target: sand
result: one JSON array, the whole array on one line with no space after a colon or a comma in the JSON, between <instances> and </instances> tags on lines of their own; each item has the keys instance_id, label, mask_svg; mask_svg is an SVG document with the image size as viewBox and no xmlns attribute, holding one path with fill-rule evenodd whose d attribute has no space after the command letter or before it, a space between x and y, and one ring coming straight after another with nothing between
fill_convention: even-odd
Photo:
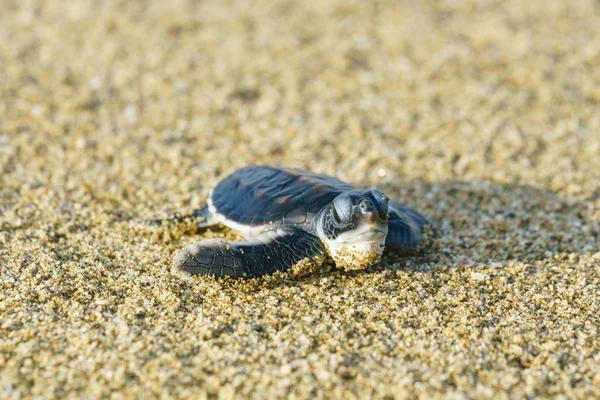
<instances>
[{"instance_id":1,"label":"sand","mask_svg":"<svg viewBox=\"0 0 600 400\"><path fill-rule=\"evenodd\" d=\"M440 398L600 398L600 8L595 1L329 1L282 2L262 1L39 1L1 0L0 29L0 398ZM170 267L173 254L185 245L207 237L236 237L224 228L197 232L185 225L149 234L135 229L135 221L196 209L219 179L247 163L299 167L336 176L359 186L376 186L391 197L421 211L431 221L417 250L384 256L381 263L364 271L345 272L329 265L304 274L243 281L186 278Z\"/></svg>"}]
</instances>

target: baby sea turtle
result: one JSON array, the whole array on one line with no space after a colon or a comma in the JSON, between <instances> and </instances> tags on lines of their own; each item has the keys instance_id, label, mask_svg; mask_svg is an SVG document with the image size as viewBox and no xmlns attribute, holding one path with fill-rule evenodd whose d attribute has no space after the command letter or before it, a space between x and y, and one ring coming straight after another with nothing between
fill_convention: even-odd
<instances>
[{"instance_id":1,"label":"baby sea turtle","mask_svg":"<svg viewBox=\"0 0 600 400\"><path fill-rule=\"evenodd\" d=\"M379 261L384 247L395 249L415 247L421 238L421 228L427 221L420 213L391 200L380 191L370 189L362 190L335 178L298 169L283 169L266 166L249 166L236 171L222 180L209 195L206 205L185 218L198 218L197 226L202 228L220 223L239 232L249 240L241 242L229 242L222 239L203 240L187 246L176 255L174 263L180 269L191 274L240 277L256 277L280 271L284 272L301 262L322 262L328 254L339 267L346 269L363 269ZM150 222L161 224L164 220L154 220Z\"/></svg>"}]
</instances>

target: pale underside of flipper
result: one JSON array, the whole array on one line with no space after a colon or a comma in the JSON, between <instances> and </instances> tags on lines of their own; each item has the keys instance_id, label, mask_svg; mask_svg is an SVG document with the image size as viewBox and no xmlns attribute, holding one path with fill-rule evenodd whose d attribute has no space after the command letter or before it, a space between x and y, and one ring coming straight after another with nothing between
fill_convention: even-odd
<instances>
[{"instance_id":1,"label":"pale underside of flipper","mask_svg":"<svg viewBox=\"0 0 600 400\"><path fill-rule=\"evenodd\" d=\"M316 262L325 256L325 252L323 244L319 238L301 230L290 230L276 229L244 242L231 242L221 239L213 239L201 241L187 246L175 257L174 265L185 272L196 275L210 275L218 277L228 276L237 277L257 277L272 274L278 271L285 272L294 266L302 262L311 260Z\"/></svg>"}]
</instances>

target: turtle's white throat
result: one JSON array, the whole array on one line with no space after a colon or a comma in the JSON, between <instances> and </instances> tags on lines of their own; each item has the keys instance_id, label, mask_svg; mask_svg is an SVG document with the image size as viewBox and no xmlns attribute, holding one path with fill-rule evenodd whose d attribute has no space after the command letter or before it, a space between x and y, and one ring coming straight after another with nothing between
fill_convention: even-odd
<instances>
[{"instance_id":1,"label":"turtle's white throat","mask_svg":"<svg viewBox=\"0 0 600 400\"><path fill-rule=\"evenodd\" d=\"M330 254L337 266L348 270L353 269L364 269L375 263L379 262L384 249L385 240L388 232L388 225L373 225L365 224L355 230L343 233L333 240L327 240L326 243Z\"/></svg>"}]
</instances>

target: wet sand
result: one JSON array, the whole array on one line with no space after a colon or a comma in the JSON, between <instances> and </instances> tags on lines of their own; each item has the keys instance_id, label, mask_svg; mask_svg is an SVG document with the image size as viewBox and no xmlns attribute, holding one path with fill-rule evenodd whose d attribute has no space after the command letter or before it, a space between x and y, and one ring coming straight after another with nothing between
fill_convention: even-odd
<instances>
[{"instance_id":1,"label":"wet sand","mask_svg":"<svg viewBox=\"0 0 600 400\"><path fill-rule=\"evenodd\" d=\"M0 398L8 398L418 398L600 398L600 74L600 10L594 1L384 2L314 1L292 3L259 1L78 2L2 0L0 22ZM299 167L336 176L359 186L375 186L397 200L422 212L430 221L422 243L416 251L385 255L381 263L365 271L342 271L330 265L306 274L241 281L185 277L170 267L174 253L186 244L213 236L237 237L222 227L199 232L182 225L152 233L137 230L135 221L196 209L221 177L247 164Z\"/></svg>"}]
</instances>

